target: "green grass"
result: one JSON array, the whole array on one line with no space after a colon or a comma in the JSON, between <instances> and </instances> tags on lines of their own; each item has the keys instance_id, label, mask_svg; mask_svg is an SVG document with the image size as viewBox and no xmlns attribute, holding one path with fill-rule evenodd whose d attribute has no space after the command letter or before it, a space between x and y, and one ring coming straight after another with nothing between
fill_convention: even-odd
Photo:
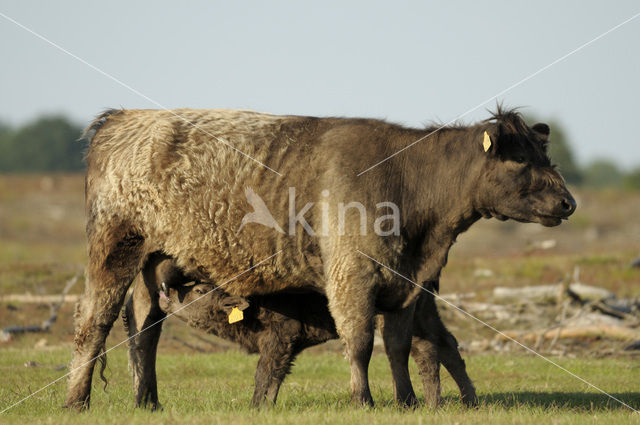
<instances>
[{"instance_id":1,"label":"green grass","mask_svg":"<svg viewBox=\"0 0 640 425\"><path fill-rule=\"evenodd\" d=\"M301 355L291 376L284 382L276 408L252 411L248 406L252 391L252 380L257 357L234 351L212 354L160 354L158 360L159 391L164 410L160 412L150 412L133 408L131 384L124 348L110 352L108 374L110 384L104 393L101 381L95 378L91 411L79 414L62 409L66 380L61 380L0 416L0 423L149 423L288 423L396 423L590 423L639 423L640 417L627 408L592 389L539 358L522 355L503 356L493 355L472 356L467 359L469 373L476 383L481 405L477 410L468 410L461 405L458 393L451 378L443 372L444 406L436 411L425 408L406 410L396 407L392 402L391 378L384 355L374 355L371 366L372 391L377 404L375 408L358 408L350 405L348 391L349 374L346 361L340 354L331 352L308 352ZM4 408L65 373L58 368L69 361L70 348L56 348L42 351L6 349L0 359L0 378L3 382L0 395ZM555 359L558 363L636 408L640 407L640 395L637 384L640 378L640 368L635 361L624 359ZM24 367L25 362L30 360L39 363L38 367ZM412 373L415 383L421 382L412 363Z\"/></svg>"},{"instance_id":2,"label":"green grass","mask_svg":"<svg viewBox=\"0 0 640 425\"><path fill-rule=\"evenodd\" d=\"M164 411L154 413L133 408L133 396L124 347L109 354L109 386L104 393L100 379L95 379L91 411L79 415L62 409L67 379L63 379L0 416L0 423L102 424L197 423L251 424L380 423L496 424L519 423L600 423L613 424L640 423L640 416L537 357L511 353L466 356L468 372L476 384L481 403L477 410L466 410L461 404L453 380L443 371L444 406L436 411L423 408L407 411L393 405L389 367L384 355L374 354L370 371L375 409L356 408L349 403L349 368L343 356L326 348L309 350L301 355L291 376L284 382L276 408L257 411L248 408L257 358L235 351L201 354L183 344L198 345L199 340L182 324L169 320L163 333L158 361L159 389ZM620 297L640 296L640 270L628 267L640 252L636 223L640 193L582 191L579 209L569 222L555 228L483 220L458 239L441 279L441 292L476 292L476 301L489 300L496 285L512 287L555 283L567 279L579 265L581 282L610 289ZM84 230L83 180L81 175L0 176L0 294L59 294L70 276L82 276L71 292L80 293L84 289L82 271L87 258ZM0 345L0 411L64 374L71 355L73 304L64 304L50 333L23 335ZM579 357L556 362L636 408L640 407L640 364L637 357L617 357L593 358L589 345L572 345L567 354ZM49 316L48 305L0 303L0 326L37 324ZM461 319L448 310L443 313L447 325L463 344L481 338L492 338L494 334L471 320ZM559 246L549 251L528 251L531 242L555 239ZM121 323L117 323L107 343L112 345L125 338ZM481 267L494 271L491 277L477 277L474 272ZM420 379L412 362L412 379L420 397ZM221 344L199 344L207 350L220 350ZM32 348L43 339L53 347L41 349ZM615 342L602 340L599 346L606 345L616 348ZM24 367L29 360L40 364L36 367Z\"/></svg>"}]
</instances>

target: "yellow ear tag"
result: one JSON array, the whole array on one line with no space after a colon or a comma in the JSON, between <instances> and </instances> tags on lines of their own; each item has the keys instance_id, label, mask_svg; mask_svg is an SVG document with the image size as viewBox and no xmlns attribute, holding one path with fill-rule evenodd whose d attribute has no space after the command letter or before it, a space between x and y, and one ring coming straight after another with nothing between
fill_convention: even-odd
<instances>
[{"instance_id":1,"label":"yellow ear tag","mask_svg":"<svg viewBox=\"0 0 640 425\"><path fill-rule=\"evenodd\" d=\"M487 152L490 148L492 144L491 139L488 133L485 130L484 135L484 139L483 143L484 151Z\"/></svg>"},{"instance_id":2,"label":"yellow ear tag","mask_svg":"<svg viewBox=\"0 0 640 425\"><path fill-rule=\"evenodd\" d=\"M232 310L228 317L229 324L232 324L243 320L244 314L243 316L243 311L239 310L237 306L232 308Z\"/></svg>"}]
</instances>

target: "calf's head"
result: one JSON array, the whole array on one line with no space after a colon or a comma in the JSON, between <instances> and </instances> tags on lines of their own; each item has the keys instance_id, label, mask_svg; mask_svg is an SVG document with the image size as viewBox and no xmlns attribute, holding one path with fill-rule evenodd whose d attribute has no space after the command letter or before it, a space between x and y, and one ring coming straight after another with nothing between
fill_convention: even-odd
<instances>
[{"instance_id":1,"label":"calf's head","mask_svg":"<svg viewBox=\"0 0 640 425\"><path fill-rule=\"evenodd\" d=\"M528 127L517 112L497 112L492 120L487 121L476 135L475 148L479 155L483 157L474 195L475 208L486 218L495 217L501 220L512 219L523 222L536 222L546 226L556 226L566 219L575 211L576 203L566 186L564 180L558 171L551 163L547 150L550 128L545 124L541 123Z\"/></svg>"},{"instance_id":2,"label":"calf's head","mask_svg":"<svg viewBox=\"0 0 640 425\"><path fill-rule=\"evenodd\" d=\"M245 298L232 296L215 287L213 284L197 283L193 285L185 285L174 287L170 287L163 283L159 295L159 305L161 310L166 313L174 315L184 321L204 327L212 321L222 321L226 319L234 307L244 310L248 308L249 304Z\"/></svg>"}]
</instances>

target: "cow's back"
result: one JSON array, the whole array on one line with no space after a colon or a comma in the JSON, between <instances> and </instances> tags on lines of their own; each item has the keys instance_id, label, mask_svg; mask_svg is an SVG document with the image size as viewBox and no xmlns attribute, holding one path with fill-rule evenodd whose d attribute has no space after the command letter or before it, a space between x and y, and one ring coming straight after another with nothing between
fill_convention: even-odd
<instances>
[{"instance_id":1,"label":"cow's back","mask_svg":"<svg viewBox=\"0 0 640 425\"><path fill-rule=\"evenodd\" d=\"M306 243L300 238L287 235L288 187L292 185L284 176L301 168L306 170L294 180L296 187L309 189L316 176L310 152L318 134L318 118L277 116L246 111L184 109L172 111L126 110L111 114L97 131L91 142L88 154L87 193L87 208L92 218L105 223L123 220L138 228L147 241L149 251L163 251L176 259L178 265L188 273L213 281L223 283L260 261L282 250L281 254L228 285L227 290L233 294L266 293L285 287L304 286L317 281L317 276L308 276L306 259L296 244ZM246 188L261 196L286 233L281 234L271 228L255 224L245 227L237 234L243 216L252 210L247 201ZM308 199L314 196L307 192L300 196ZM280 278L285 275L296 277L287 281ZM263 165L278 171L279 175Z\"/></svg>"}]
</instances>

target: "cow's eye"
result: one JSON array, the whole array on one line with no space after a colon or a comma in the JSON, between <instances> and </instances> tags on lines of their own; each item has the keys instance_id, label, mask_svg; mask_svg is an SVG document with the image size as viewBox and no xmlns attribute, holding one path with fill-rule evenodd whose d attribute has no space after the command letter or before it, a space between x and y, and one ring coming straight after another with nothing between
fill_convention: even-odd
<instances>
[{"instance_id":1,"label":"cow's eye","mask_svg":"<svg viewBox=\"0 0 640 425\"><path fill-rule=\"evenodd\" d=\"M523 156L518 156L514 158L517 163L524 163L526 160L527 159Z\"/></svg>"}]
</instances>

